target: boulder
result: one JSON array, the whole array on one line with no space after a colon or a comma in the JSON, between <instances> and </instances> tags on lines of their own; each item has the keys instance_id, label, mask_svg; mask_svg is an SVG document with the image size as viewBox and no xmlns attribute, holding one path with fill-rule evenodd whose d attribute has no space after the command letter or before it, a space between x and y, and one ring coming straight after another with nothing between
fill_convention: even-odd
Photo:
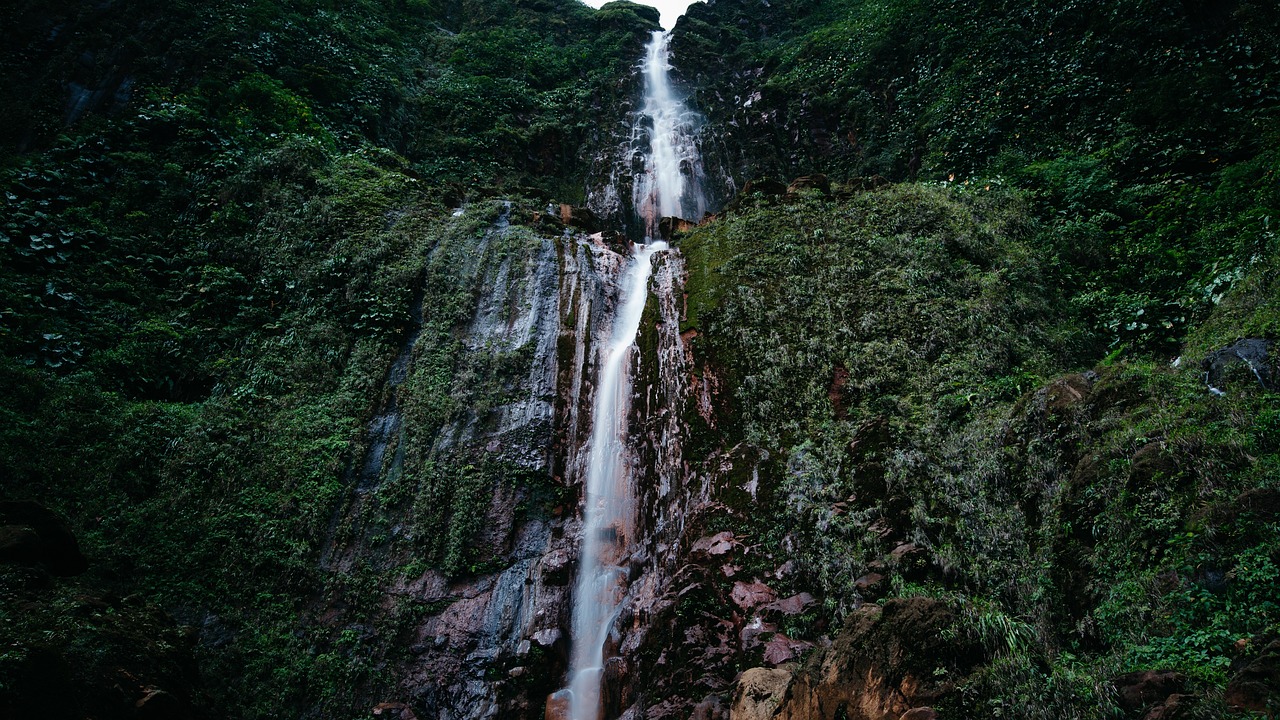
<instances>
[{"instance_id":1,"label":"boulder","mask_svg":"<svg viewBox=\"0 0 1280 720\"><path fill-rule=\"evenodd\" d=\"M690 550L690 557L694 559L703 559L725 555L731 552L735 546L739 545L731 531L724 531L711 536L707 536L695 541Z\"/></svg>"},{"instance_id":2,"label":"boulder","mask_svg":"<svg viewBox=\"0 0 1280 720\"><path fill-rule=\"evenodd\" d=\"M23 501L0 502L0 562L43 567L51 574L64 577L81 574L88 569L88 562L79 549L77 541L67 525L56 513L35 502Z\"/></svg>"},{"instance_id":3,"label":"boulder","mask_svg":"<svg viewBox=\"0 0 1280 720\"><path fill-rule=\"evenodd\" d=\"M930 598L917 597L890 600L882 607L867 604L851 615L835 641L794 676L775 716L779 720L805 720L816 717L829 717L830 708L844 707L849 720L898 720L910 711L931 707L957 692L956 681L966 676L987 659L981 645L959 630L957 617L947 604ZM939 667L947 672L938 675Z\"/></svg>"},{"instance_id":4,"label":"boulder","mask_svg":"<svg viewBox=\"0 0 1280 720\"><path fill-rule=\"evenodd\" d=\"M769 720L783 701L792 678L792 674L786 670L757 667L746 670L739 679L729 714L730 720Z\"/></svg>"},{"instance_id":5,"label":"boulder","mask_svg":"<svg viewBox=\"0 0 1280 720\"><path fill-rule=\"evenodd\" d=\"M1048 411L1060 413L1076 405L1088 397L1097 378L1096 374L1092 372L1072 374L1056 379L1037 392L1037 396L1043 396L1044 405Z\"/></svg>"},{"instance_id":6,"label":"boulder","mask_svg":"<svg viewBox=\"0 0 1280 720\"><path fill-rule=\"evenodd\" d=\"M1191 717L1192 707L1194 700L1194 696L1183 694L1173 694L1160 703L1150 708L1144 716L1142 720L1187 720Z\"/></svg>"},{"instance_id":7,"label":"boulder","mask_svg":"<svg viewBox=\"0 0 1280 720\"><path fill-rule=\"evenodd\" d=\"M697 227L697 223L676 217L662 217L659 222L659 234L661 239L666 240L672 240L677 234L682 233Z\"/></svg>"},{"instance_id":8,"label":"boulder","mask_svg":"<svg viewBox=\"0 0 1280 720\"><path fill-rule=\"evenodd\" d=\"M1186 679L1182 674L1171 671L1139 671L1124 674L1112 679L1118 694L1118 701L1121 707L1130 713L1135 715L1175 694L1182 692L1185 686Z\"/></svg>"},{"instance_id":9,"label":"boulder","mask_svg":"<svg viewBox=\"0 0 1280 720\"><path fill-rule=\"evenodd\" d=\"M767 664L775 666L790 662L799 657L813 646L812 643L790 639L785 634L777 633L764 646L763 659Z\"/></svg>"},{"instance_id":10,"label":"boulder","mask_svg":"<svg viewBox=\"0 0 1280 720\"><path fill-rule=\"evenodd\" d=\"M1257 654L1244 656L1231 663L1231 676L1226 689L1224 700L1228 706L1236 709L1257 712L1270 712L1280 705L1280 637L1273 633L1263 637L1251 639L1249 645L1262 648Z\"/></svg>"},{"instance_id":11,"label":"boulder","mask_svg":"<svg viewBox=\"0 0 1280 720\"><path fill-rule=\"evenodd\" d=\"M567 585L570 580L573 559L568 550L563 548L558 548L544 555L541 562L541 570L544 583L553 586L560 586Z\"/></svg>"},{"instance_id":12,"label":"boulder","mask_svg":"<svg viewBox=\"0 0 1280 720\"><path fill-rule=\"evenodd\" d=\"M559 207L559 219L564 225L579 228L588 233L594 233L600 231L599 221L595 214L588 208L578 207L562 203Z\"/></svg>"},{"instance_id":13,"label":"boulder","mask_svg":"<svg viewBox=\"0 0 1280 720\"><path fill-rule=\"evenodd\" d=\"M857 578L854 582L854 588L863 599L870 600L878 599L883 593L885 589L884 577L881 573L871 572Z\"/></svg>"},{"instance_id":14,"label":"boulder","mask_svg":"<svg viewBox=\"0 0 1280 720\"><path fill-rule=\"evenodd\" d=\"M567 689L562 689L553 693L548 697L545 708L544 720L572 720L570 691Z\"/></svg>"},{"instance_id":15,"label":"boulder","mask_svg":"<svg viewBox=\"0 0 1280 720\"><path fill-rule=\"evenodd\" d=\"M902 714L898 720L937 720L939 714L931 707L920 707L909 710Z\"/></svg>"},{"instance_id":16,"label":"boulder","mask_svg":"<svg viewBox=\"0 0 1280 720\"><path fill-rule=\"evenodd\" d=\"M545 648L550 648L560 641L563 634L559 628L547 628L534 633L532 637L533 642L539 646Z\"/></svg>"},{"instance_id":17,"label":"boulder","mask_svg":"<svg viewBox=\"0 0 1280 720\"><path fill-rule=\"evenodd\" d=\"M789 194L795 194L805 190L816 190L824 194L829 194L831 189L830 181L826 175L820 174L797 177L791 182L786 191Z\"/></svg>"},{"instance_id":18,"label":"boulder","mask_svg":"<svg viewBox=\"0 0 1280 720\"><path fill-rule=\"evenodd\" d=\"M771 603L762 608L766 611L770 611L790 616L800 614L818 602L810 593L803 592Z\"/></svg>"},{"instance_id":19,"label":"boulder","mask_svg":"<svg viewBox=\"0 0 1280 720\"><path fill-rule=\"evenodd\" d=\"M1243 366L1254 382L1265 390L1275 389L1273 370L1270 357L1271 341L1263 339L1243 339L1228 347L1210 353L1201 363L1205 381L1209 388L1221 393L1226 389L1229 370L1234 366Z\"/></svg>"},{"instance_id":20,"label":"boulder","mask_svg":"<svg viewBox=\"0 0 1280 720\"><path fill-rule=\"evenodd\" d=\"M745 610L774 602L777 597L776 592L762 583L755 581L748 583L736 581L731 592L731 598L736 605Z\"/></svg>"}]
</instances>

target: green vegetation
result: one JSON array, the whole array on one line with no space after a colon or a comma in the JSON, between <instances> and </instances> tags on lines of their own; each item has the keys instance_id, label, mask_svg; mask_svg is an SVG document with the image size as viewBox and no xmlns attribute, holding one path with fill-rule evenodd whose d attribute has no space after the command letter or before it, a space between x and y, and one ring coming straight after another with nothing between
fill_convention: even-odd
<instances>
[{"instance_id":1,"label":"green vegetation","mask_svg":"<svg viewBox=\"0 0 1280 720\"><path fill-rule=\"evenodd\" d=\"M1241 643L1280 629L1275 504L1277 397L1241 362L1228 369L1223 397L1207 389L1200 360L1242 338L1276 339L1277 112L1276 16L1258 3L1088 6L1078 3L898 2L722 2L695 6L677 30L676 53L706 114L711 162L736 177L830 175L833 194L757 195L679 242L689 261L689 323L703 376L723 378L716 437L694 422L697 452L733 450L735 467L722 475L717 496L729 509L703 521L709 529L731 529L768 552L747 562L746 573L765 577L785 556L803 569L779 590L821 589L825 616L809 632L813 638L869 596L931 594L962 608L978 635L1007 636L1010 646L962 684L947 710L959 717L1117 717L1113 676L1132 670L1176 670L1188 677L1199 717L1221 717L1228 665L1258 649ZM911 183L865 193L872 175ZM752 471L760 477L754 500L740 489ZM870 572L887 576L880 586L854 586Z\"/></svg>"},{"instance_id":2,"label":"green vegetation","mask_svg":"<svg viewBox=\"0 0 1280 720\"><path fill-rule=\"evenodd\" d=\"M741 196L720 219L677 238L688 266L686 319L700 379L715 379L715 430L689 409L686 459L717 482L714 508L690 520L689 532L732 530L745 545L736 578L764 577L791 559L779 593L813 592L819 601L777 625L795 640L833 634L863 600L924 595L944 601L986 658L942 708L958 717L1120 717L1112 678L1131 670L1179 670L1202 718L1231 716L1222 696L1234 670L1280 622L1280 396L1237 362L1208 390L1200 360L1246 337L1280 342L1277 14L1263 1L1112 4L970 0L724 0L696 5L677 31L675 63L705 116L709 170L742 180L826 172L835 191ZM53 716L82 716L118 686L160 684L221 717L356 717L398 686L419 623L451 602L398 591L424 577L455 582L506 569L502 518L544 517L571 500L560 481L522 459L454 442L521 394L534 349L469 337L478 306L511 277L500 314L510 319L539 259L568 252L563 240L522 223L549 201L575 202L634 93L631 72L657 13L625 1L594 11L573 0L90 2L11 2L0 14L0 500L35 500L66 516L91 566L70 580L8 565L0 573L0 714L27 712L23 692L58 698ZM729 576L693 581L670 612L687 626L724 616ZM547 684L533 673L512 676L507 694ZM398 425L378 439L369 424L395 410ZM724 660L735 674L764 655Z\"/></svg>"},{"instance_id":3,"label":"green vegetation","mask_svg":"<svg viewBox=\"0 0 1280 720\"><path fill-rule=\"evenodd\" d=\"M528 357L468 351L459 342L489 268L506 257L525 262L546 241L518 226L477 253L500 208L478 201L493 195L579 201L602 114L616 117L632 90L627 76L658 14L625 2L597 12L571 0L527 2L250 2L97 4L71 1L7 4L0 12L0 205L0 499L35 499L67 517L91 565L89 574L47 587L19 573L4 575L0 712L26 713L24 676L48 675L42 693L64 697L66 713L92 714L117 701L88 687L156 683L220 717L348 716L368 709L370 694L395 682L384 656L400 652L400 633L429 609L409 600L386 607L372 625L316 625L306 619L332 603L375 608L395 581L433 567L451 576L494 566L494 550L474 541L496 486L518 489L524 512L542 512L558 491L545 477L498 458L430 454L438 428L499 405ZM351 505L351 481L392 363L418 322L423 308L413 370L401 393L408 453L388 472L373 503ZM353 545L369 554L332 572L320 556ZM401 536L389 533L391 508L413 517ZM169 643L146 664L130 643ZM465 216L449 221L451 206L475 198ZM133 680L114 680L117 666L139 673ZM179 644L174 620L191 629ZM182 664L195 651L200 671Z\"/></svg>"},{"instance_id":4,"label":"green vegetation","mask_svg":"<svg viewBox=\"0 0 1280 720\"><path fill-rule=\"evenodd\" d=\"M767 553L747 562L747 572L763 577L786 556L803 571L781 588L820 590L829 619L837 622L863 598L853 581L870 572L885 573L892 594L938 593L961 607L983 607L976 632L1008 635L1013 646L964 684L952 712L983 717L1111 717L1108 679L1128 670L1174 669L1205 693L1203 711L1221 714L1220 693L1240 641L1280 629L1275 469L1280 465L1280 438L1273 427L1280 396L1263 388L1243 362L1227 373L1224 397L1208 390L1198 358L1235 342L1244 326L1273 338L1275 251L1255 257L1201 325L1182 340L1186 357L1173 368L1165 357L1110 358L1090 375L1055 376L1102 360L1108 330L1092 322L1094 309L1063 292L1052 264L1055 224L1034 217L1040 201L1006 189L905 185L870 193L749 201L715 224L691 232L679 241L689 263L690 322L696 324L695 354L731 390L720 400L721 437L707 440L713 449L745 442L736 462L759 470L758 498L743 494L741 467L722 476L718 498L729 505L725 517L706 519L708 529L731 529Z\"/></svg>"},{"instance_id":5,"label":"green vegetation","mask_svg":"<svg viewBox=\"0 0 1280 720\"><path fill-rule=\"evenodd\" d=\"M1176 354L1177 345L1249 263L1272 250L1279 199L1275 180L1280 64L1267 50L1280 38L1280 25L1266 3L1123 3L1100 9L1088 3L1026 2L1014 7L983 0L854 0L818 3L797 0L766 9L738 1L695 6L676 32L678 64L695 69L696 97L710 119L704 134L719 150L711 155L734 177L768 175L784 178L822 171L837 180L878 174L892 180L946 181L979 188L995 182L1033 193L1036 217L1052 225L1054 241L1037 248L1042 260L1059 265L1057 280L1114 347Z\"/></svg>"}]
</instances>

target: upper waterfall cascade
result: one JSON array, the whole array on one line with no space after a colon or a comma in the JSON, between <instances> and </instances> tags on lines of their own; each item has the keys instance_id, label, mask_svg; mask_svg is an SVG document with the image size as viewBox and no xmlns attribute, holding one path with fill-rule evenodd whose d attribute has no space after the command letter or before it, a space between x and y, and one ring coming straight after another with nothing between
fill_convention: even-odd
<instances>
[{"instance_id":1,"label":"upper waterfall cascade","mask_svg":"<svg viewBox=\"0 0 1280 720\"><path fill-rule=\"evenodd\" d=\"M702 188L705 178L696 141L695 126L699 116L685 105L671 84L669 54L670 32L654 32L642 65L645 83L644 102L639 121L633 127L632 145L636 156L632 164L635 169L633 204L636 213L645 222L645 237L658 236L658 224L663 217L676 217L700 221L707 208Z\"/></svg>"},{"instance_id":2,"label":"upper waterfall cascade","mask_svg":"<svg viewBox=\"0 0 1280 720\"><path fill-rule=\"evenodd\" d=\"M633 481L634 457L627 431L631 408L633 364L637 357L635 341L646 304L654 254L667 249L667 244L656 239L659 220L668 216L701 217L705 204L700 191L701 163L693 137L692 114L672 89L669 76L669 33L654 32L642 65L646 101L633 127L633 145L637 153L634 208L645 224L647 243L639 245L619 280L620 294L610 342L602 352L594 404L585 483L582 542L572 621L573 645L568 696L571 720L599 720L604 716L603 688L606 652L615 619L628 591L628 556L636 547L636 491Z\"/></svg>"}]
</instances>

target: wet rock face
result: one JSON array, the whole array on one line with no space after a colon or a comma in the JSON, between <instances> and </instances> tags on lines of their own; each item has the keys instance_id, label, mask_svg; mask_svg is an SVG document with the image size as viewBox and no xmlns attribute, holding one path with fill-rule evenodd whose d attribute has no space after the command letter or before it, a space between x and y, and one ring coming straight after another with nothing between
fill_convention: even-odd
<instances>
[{"instance_id":1,"label":"wet rock face","mask_svg":"<svg viewBox=\"0 0 1280 720\"><path fill-rule=\"evenodd\" d=\"M1227 392L1227 385L1238 384L1239 379L1246 379L1243 388L1254 382L1266 391L1275 389L1275 375L1274 360L1270 353L1272 345L1271 341L1253 338L1241 340L1232 345L1209 354L1201 363L1206 384L1213 390L1219 393ZM1247 376L1246 378L1236 378L1236 375Z\"/></svg>"},{"instance_id":2,"label":"wet rock face","mask_svg":"<svg viewBox=\"0 0 1280 720\"><path fill-rule=\"evenodd\" d=\"M440 356L428 326L411 336L388 376L383 403L368 430L365 457L355 460L350 502L334 517L332 535L322 563L337 579L367 564L389 568L424 564L430 569L383 587L380 605L329 597L316 602L316 621L331 632L375 633L399 682L392 691L369 696L369 705L422 717L461 719L537 717L554 710L547 697L563 684L570 648L571 593L577 568L581 527L574 501L583 477L599 354L608 345L619 277L628 259L597 236L564 233L552 238L535 229L510 227L504 214L487 230L452 235L461 245L437 248L435 260L466 295L469 309L447 336L452 344L454 396L477 400L461 406L437 429L424 428L416 409L436 399L422 396L422 366ZM388 498L404 497L405 478L420 477L430 470L428 463L464 474L476 467L496 467L509 476L481 482L473 491L475 503L464 516L446 513L442 525L423 526L415 515L434 512L431 496L406 503ZM439 556L418 557L416 534L447 534L464 525L465 565L452 572L439 566ZM615 688L622 690L630 673L624 657L611 665ZM468 479L446 475L437 481L448 493ZM575 225L590 212L569 207L567 223ZM425 304L421 316L427 325L440 310ZM404 607L420 609L406 622Z\"/></svg>"},{"instance_id":3,"label":"wet rock face","mask_svg":"<svg viewBox=\"0 0 1280 720\"><path fill-rule=\"evenodd\" d=\"M409 590L430 606L446 606L418 626L414 643L425 650L411 662L401 691L428 716L459 718L530 717L541 715L548 695L560 685L568 662L571 590L579 543L578 521L553 518L518 519L516 503L499 504L495 498L483 526L512 535L499 555L507 567L499 573L453 582L431 572ZM584 416L591 406L596 348L605 346L617 291L614 280L625 263L621 255L572 235L557 247L550 244L518 276L514 267L490 268L484 287L493 289L481 298L465 343L476 352L531 347L532 360L521 382L527 397L491 411L489 418L470 417L441 430L436 451L474 447L577 484L582 476L583 446L590 429ZM518 291L530 297L527 311L512 322L504 294ZM555 713L554 702L544 712Z\"/></svg>"}]
</instances>

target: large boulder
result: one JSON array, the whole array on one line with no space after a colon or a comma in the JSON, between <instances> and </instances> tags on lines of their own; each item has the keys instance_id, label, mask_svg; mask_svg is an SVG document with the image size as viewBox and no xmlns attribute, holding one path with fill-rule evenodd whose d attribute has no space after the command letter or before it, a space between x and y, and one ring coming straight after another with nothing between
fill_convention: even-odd
<instances>
[{"instance_id":1,"label":"large boulder","mask_svg":"<svg viewBox=\"0 0 1280 720\"><path fill-rule=\"evenodd\" d=\"M1269 340L1252 338L1240 340L1231 346L1210 353L1201 363L1206 384L1215 392L1222 393L1230 383L1233 369L1242 369L1242 375L1249 377L1249 383L1255 383L1268 391L1274 388L1274 371L1270 354L1271 344Z\"/></svg>"},{"instance_id":2,"label":"large boulder","mask_svg":"<svg viewBox=\"0 0 1280 720\"><path fill-rule=\"evenodd\" d=\"M796 674L772 718L783 720L804 720L827 717L838 711L850 720L898 720L903 717L927 716L927 710L956 692L956 680L968 675L987 658L980 645L959 630L957 616L946 603L930 598L917 597L890 600L882 607L869 605L854 613L833 645L810 661L803 671ZM739 695L747 694L745 674L739 682Z\"/></svg>"},{"instance_id":3,"label":"large boulder","mask_svg":"<svg viewBox=\"0 0 1280 720\"><path fill-rule=\"evenodd\" d=\"M0 562L31 566L41 566L53 575L66 577L80 574L88 570L88 562L79 549L77 541L66 523L54 512L35 502L23 501L0 502Z\"/></svg>"},{"instance_id":4,"label":"large boulder","mask_svg":"<svg viewBox=\"0 0 1280 720\"><path fill-rule=\"evenodd\" d=\"M1113 679L1117 692L1118 704L1131 715L1137 715L1163 702L1171 696L1183 692L1186 682L1185 677L1179 673L1171 671L1155 671L1150 670L1127 673Z\"/></svg>"},{"instance_id":5,"label":"large boulder","mask_svg":"<svg viewBox=\"0 0 1280 720\"><path fill-rule=\"evenodd\" d=\"M1231 708L1256 712L1273 712L1280 707L1280 636L1273 633L1250 640L1249 645L1261 648L1258 652L1246 654L1232 663L1231 676L1226 689L1224 700Z\"/></svg>"},{"instance_id":6,"label":"large boulder","mask_svg":"<svg viewBox=\"0 0 1280 720\"><path fill-rule=\"evenodd\" d=\"M674 239L678 234L686 232L698 226L697 223L677 217L662 217L659 222L659 234L661 239L670 241Z\"/></svg>"},{"instance_id":7,"label":"large boulder","mask_svg":"<svg viewBox=\"0 0 1280 720\"><path fill-rule=\"evenodd\" d=\"M773 669L758 667L746 670L739 679L730 712L730 720L769 720L782 703L793 675L785 669Z\"/></svg>"}]
</instances>

